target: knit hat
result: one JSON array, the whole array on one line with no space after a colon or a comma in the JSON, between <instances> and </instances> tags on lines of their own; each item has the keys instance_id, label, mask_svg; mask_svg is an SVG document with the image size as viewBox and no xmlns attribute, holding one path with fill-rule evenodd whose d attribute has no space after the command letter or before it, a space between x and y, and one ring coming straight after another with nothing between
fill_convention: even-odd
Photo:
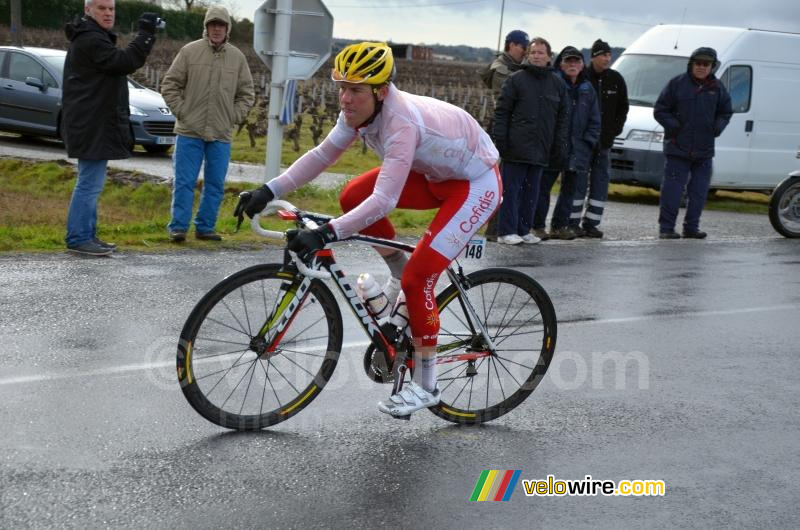
<instances>
[{"instance_id":1,"label":"knit hat","mask_svg":"<svg viewBox=\"0 0 800 530\"><path fill-rule=\"evenodd\" d=\"M591 56L592 58L605 53L611 53L611 49L608 43L598 38L593 44L591 50Z\"/></svg>"}]
</instances>

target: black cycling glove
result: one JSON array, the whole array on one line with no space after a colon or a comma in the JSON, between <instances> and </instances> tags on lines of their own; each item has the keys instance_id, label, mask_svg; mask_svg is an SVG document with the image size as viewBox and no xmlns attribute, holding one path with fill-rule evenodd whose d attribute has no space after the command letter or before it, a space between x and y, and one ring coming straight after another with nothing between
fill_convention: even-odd
<instances>
[{"instance_id":1,"label":"black cycling glove","mask_svg":"<svg viewBox=\"0 0 800 530\"><path fill-rule=\"evenodd\" d=\"M338 239L334 230L330 223L327 223L313 230L305 229L301 230L288 242L288 249L296 253L302 261L306 261L313 256L315 252L322 248L328 243L335 241Z\"/></svg>"}]
</instances>

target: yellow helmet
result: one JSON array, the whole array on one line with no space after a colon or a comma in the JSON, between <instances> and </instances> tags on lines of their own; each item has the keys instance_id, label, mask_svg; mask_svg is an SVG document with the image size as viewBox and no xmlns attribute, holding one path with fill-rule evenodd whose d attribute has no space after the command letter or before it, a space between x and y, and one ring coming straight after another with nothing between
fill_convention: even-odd
<instances>
[{"instance_id":1,"label":"yellow helmet","mask_svg":"<svg viewBox=\"0 0 800 530\"><path fill-rule=\"evenodd\" d=\"M341 81L353 83L363 83L373 85L380 85L391 81L395 74L395 66L391 49L386 43L376 42L362 42L347 46L336 56L331 76L334 81Z\"/></svg>"}]
</instances>

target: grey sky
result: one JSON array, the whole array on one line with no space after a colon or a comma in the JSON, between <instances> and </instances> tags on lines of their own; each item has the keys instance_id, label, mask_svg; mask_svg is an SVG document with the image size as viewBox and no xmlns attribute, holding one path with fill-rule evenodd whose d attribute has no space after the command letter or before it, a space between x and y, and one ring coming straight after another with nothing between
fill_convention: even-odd
<instances>
[{"instance_id":1,"label":"grey sky","mask_svg":"<svg viewBox=\"0 0 800 530\"><path fill-rule=\"evenodd\" d=\"M632 0L608 0L602 4L579 0L560 0L557 4L542 0L506 0L502 35L513 29L523 29L530 34L546 37L556 49L568 44L588 48L596 38L601 37L613 46L627 46L650 26L660 23L678 23L748 27L784 31L800 32L800 4L795 0L694 0L648 2ZM400 42L496 47L500 25L501 0L322 0L334 16L334 36L343 38L389 40ZM235 14L252 20L255 9L263 4L264 0L228 0Z\"/></svg>"}]
</instances>

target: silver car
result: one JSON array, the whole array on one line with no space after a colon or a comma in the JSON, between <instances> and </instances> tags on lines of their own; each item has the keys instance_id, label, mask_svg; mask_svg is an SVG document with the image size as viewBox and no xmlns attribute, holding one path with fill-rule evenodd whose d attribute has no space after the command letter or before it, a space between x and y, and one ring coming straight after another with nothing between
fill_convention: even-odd
<instances>
[{"instance_id":1,"label":"silver car","mask_svg":"<svg viewBox=\"0 0 800 530\"><path fill-rule=\"evenodd\" d=\"M60 137L61 104L63 71L66 52L62 50L28 47L0 46L0 130L34 136ZM165 153L175 142L174 124L175 119L160 94L128 79L130 118L135 137L135 143L141 145L150 153Z\"/></svg>"}]
</instances>

